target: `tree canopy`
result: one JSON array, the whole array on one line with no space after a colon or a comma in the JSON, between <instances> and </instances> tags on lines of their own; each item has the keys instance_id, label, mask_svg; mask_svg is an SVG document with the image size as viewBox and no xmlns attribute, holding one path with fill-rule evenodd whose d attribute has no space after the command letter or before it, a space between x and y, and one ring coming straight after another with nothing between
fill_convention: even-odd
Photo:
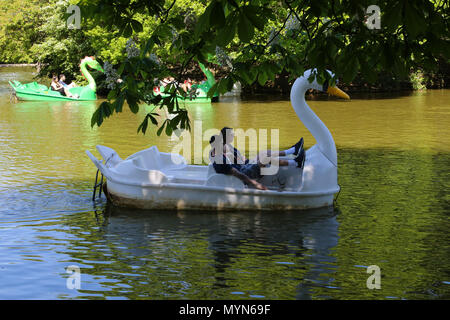
<instances>
[{"instance_id":1,"label":"tree canopy","mask_svg":"<svg viewBox=\"0 0 450 320\"><path fill-rule=\"evenodd\" d=\"M257 81L262 85L282 72L287 72L292 80L302 74L306 68L317 68L317 81L336 81L324 70L329 69L346 82L353 80L358 72L368 82L376 82L379 72L389 73L400 78L406 78L411 70L419 67L431 70L436 67L439 57L448 60L450 51L448 17L449 5L447 1L378 1L377 5L380 9L380 29L368 28L367 20L372 14L366 10L374 1L294 0L275 1L271 0L225 0L197 1L195 6L176 0L164 1L123 0L117 1L98 0L94 1L80 0L83 16L127 37L140 34L149 19L157 25L147 39L141 39L139 55L124 58L117 72L124 82L110 91L107 101L101 104L92 119L92 124L100 125L104 118L121 111L125 100L133 112L137 112L141 103L160 105L176 116L171 120L165 119L166 133L170 134L173 129L189 127L187 112L179 105L174 91L172 96L161 101L161 97L151 94L155 79L160 79L168 74L168 65L177 61L177 75L181 79L192 61L220 63L228 72L208 93L227 92L237 80L244 84L250 84ZM150 112L139 128L144 134L149 120L156 125L156 120ZM164 48L167 58L163 62L150 56ZM203 4L205 9L201 8L197 4Z\"/></svg>"},{"instance_id":2,"label":"tree canopy","mask_svg":"<svg viewBox=\"0 0 450 320\"><path fill-rule=\"evenodd\" d=\"M441 61L449 63L449 4L447 0L342 1L328 0L139 0L59 0L55 3L45 0L15 0L7 3L0 11L0 62L38 62L43 63L42 76L57 72L77 75L79 59L85 55L95 55L102 63L106 62L106 82L99 87L106 87L107 101L101 103L92 118L92 125L101 125L105 118L123 110L125 104L135 113L147 105L156 105L167 110L172 116L160 123L153 112L149 112L137 131L145 133L150 123L159 126L159 134L164 131L170 135L175 128L189 128L188 112L177 99L177 95L185 95L184 91L176 87L170 92L172 96L162 99L152 93L158 80L170 75L181 81L187 77L200 62L220 70L220 79L208 94L223 93L231 89L234 83L239 82L245 87L256 83L262 86L284 75L291 82L306 69L317 68L317 81L336 81L324 70L329 69L346 84L357 77L368 83L380 81L380 77L387 76L403 80L416 71L433 72ZM65 12L70 3L81 7L81 29L68 29L66 24L69 14ZM377 13L367 9L374 4L380 9L379 24L374 28L369 25Z\"/></svg>"}]
</instances>

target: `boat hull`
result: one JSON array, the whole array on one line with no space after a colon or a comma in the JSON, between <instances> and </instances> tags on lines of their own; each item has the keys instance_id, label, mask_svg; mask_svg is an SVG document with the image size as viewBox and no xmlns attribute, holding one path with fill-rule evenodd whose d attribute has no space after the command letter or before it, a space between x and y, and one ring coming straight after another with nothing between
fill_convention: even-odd
<instances>
[{"instance_id":1,"label":"boat hull","mask_svg":"<svg viewBox=\"0 0 450 320\"><path fill-rule=\"evenodd\" d=\"M271 211L308 209L325 207L333 204L334 196L340 189L338 183L318 184L316 180L321 178L321 174L328 176L333 176L333 172L324 167L314 167L310 160L318 161L317 155L321 152L316 148L311 148L307 151L304 170L295 166L288 166L278 167L276 172L268 173L259 179L269 190L258 190L245 185L241 180L231 175L217 174L212 164L206 165L188 165L186 161L181 155L159 152L156 145L140 151L123 160L119 156L113 149L100 145L96 148L104 160L98 160L87 149L86 153L106 179L105 193L114 206L146 209L230 211L235 210L267 210Z\"/></svg>"},{"instance_id":2,"label":"boat hull","mask_svg":"<svg viewBox=\"0 0 450 320\"><path fill-rule=\"evenodd\" d=\"M79 98L72 98L62 95L58 92L50 89L43 85L39 84L35 82L26 84L22 84L18 81L10 82L10 84L13 89L18 100L25 101L95 101L97 98L95 92L91 90L88 86L80 87L75 87L68 90L73 94L79 96Z\"/></svg>"},{"instance_id":3,"label":"boat hull","mask_svg":"<svg viewBox=\"0 0 450 320\"><path fill-rule=\"evenodd\" d=\"M24 101L94 101L97 99L86 99L80 98L76 99L63 96L54 96L50 95L40 94L25 93L16 91L16 95L19 100Z\"/></svg>"},{"instance_id":4,"label":"boat hull","mask_svg":"<svg viewBox=\"0 0 450 320\"><path fill-rule=\"evenodd\" d=\"M179 101L179 103L183 103L187 104L192 103L211 103L212 101L212 99L205 96L198 96L192 99L183 97L179 95L177 95L177 97ZM161 93L161 97L164 98L171 96L168 94Z\"/></svg>"},{"instance_id":5,"label":"boat hull","mask_svg":"<svg viewBox=\"0 0 450 320\"><path fill-rule=\"evenodd\" d=\"M192 210L209 210L220 211L243 210L268 210L272 211L281 210L299 210L324 207L333 205L334 196L340 189L324 191L326 192L290 192L264 191L252 189L238 190L231 188L214 188L201 186L172 184L139 186L120 183L111 180L107 180L107 186L106 190L108 199L114 205L120 207L128 207L142 209Z\"/></svg>"}]
</instances>

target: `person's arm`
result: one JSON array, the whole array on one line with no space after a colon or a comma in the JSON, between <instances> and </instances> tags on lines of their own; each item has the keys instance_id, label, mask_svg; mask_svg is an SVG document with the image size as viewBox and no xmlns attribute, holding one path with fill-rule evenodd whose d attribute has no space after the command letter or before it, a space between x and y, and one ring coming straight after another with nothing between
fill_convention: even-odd
<instances>
[{"instance_id":1,"label":"person's arm","mask_svg":"<svg viewBox=\"0 0 450 320\"><path fill-rule=\"evenodd\" d=\"M229 173L229 174L234 176L238 178L242 181L248 185L251 185L257 189L262 190L267 190L267 188L263 185L255 180L251 179L246 175L240 172L234 168L232 168Z\"/></svg>"},{"instance_id":2,"label":"person's arm","mask_svg":"<svg viewBox=\"0 0 450 320\"><path fill-rule=\"evenodd\" d=\"M239 150L235 149L237 153L238 158L239 156L239 161L241 161L243 163L247 163L247 158L246 160L245 156L242 155Z\"/></svg>"}]
</instances>

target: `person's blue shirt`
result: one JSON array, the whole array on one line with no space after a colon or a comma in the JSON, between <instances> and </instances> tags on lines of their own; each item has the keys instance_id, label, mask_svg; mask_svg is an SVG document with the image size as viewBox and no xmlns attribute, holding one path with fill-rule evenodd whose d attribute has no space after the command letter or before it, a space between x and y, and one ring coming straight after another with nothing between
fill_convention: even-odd
<instances>
[{"instance_id":1,"label":"person's blue shirt","mask_svg":"<svg viewBox=\"0 0 450 320\"><path fill-rule=\"evenodd\" d=\"M58 82L65 87L69 86L64 82L61 80Z\"/></svg>"}]
</instances>

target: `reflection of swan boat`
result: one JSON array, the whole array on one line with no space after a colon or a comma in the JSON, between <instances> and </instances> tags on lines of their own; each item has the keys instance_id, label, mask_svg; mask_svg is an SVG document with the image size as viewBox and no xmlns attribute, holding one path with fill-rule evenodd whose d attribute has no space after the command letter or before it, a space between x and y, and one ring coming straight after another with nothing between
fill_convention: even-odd
<instances>
[{"instance_id":1,"label":"reflection of swan boat","mask_svg":"<svg viewBox=\"0 0 450 320\"><path fill-rule=\"evenodd\" d=\"M185 159L179 155L159 152L156 146L137 152L123 161L113 149L103 146L96 146L104 161L97 160L90 152L86 151L89 157L106 178L109 198L115 205L144 208L185 209L301 209L328 206L332 204L334 195L340 190L337 181L337 156L335 144L330 132L323 123L307 105L304 96L306 91L311 88L324 91L341 97L348 98L346 94L335 87L321 86L315 80L310 84L308 79L312 71L308 70L304 75L296 80L291 91L291 101L297 115L316 139L317 144L306 151L304 170L296 167L280 167L276 175L265 175L259 181L268 187L267 191L252 189L246 186L237 177L215 173L212 166L187 165Z\"/></svg>"},{"instance_id":2,"label":"reflection of swan boat","mask_svg":"<svg viewBox=\"0 0 450 320\"><path fill-rule=\"evenodd\" d=\"M101 66L93 57L85 57L80 64L81 71L89 83L87 86L73 87L68 90L73 95L77 95L79 98L72 98L62 95L59 91L54 91L50 88L44 85L35 82L23 84L18 81L9 82L19 100L46 101L83 101L96 100L96 84L94 79L86 67L88 66L93 69L104 72Z\"/></svg>"},{"instance_id":3,"label":"reflection of swan boat","mask_svg":"<svg viewBox=\"0 0 450 320\"><path fill-rule=\"evenodd\" d=\"M86 274L108 279L117 273L111 273L110 266L123 264L127 267L133 266L132 273L137 276L127 278L126 284L132 287L132 292L140 292L154 298L177 298L181 292L185 299L195 299L202 296L201 290L207 291L211 288L225 288L234 290L216 291L215 299L227 299L234 296L228 292L255 290L254 280L266 277L268 264L277 272L283 272L283 277L290 280L283 283L283 288L279 287L279 279L268 281L257 289L258 293L272 299L309 299L330 294L329 285L335 286L334 280L337 267L334 251L339 239L337 215L339 212L338 208L328 207L304 210L299 214L294 211L264 212L253 211L218 213L212 212L208 214L192 211L188 212L165 210L154 210L150 211L122 208L107 204L102 211L96 212L97 225L106 242L102 250L87 250L83 260L92 261L97 268L86 268ZM173 282L181 281L192 289L185 292L183 286L174 288L166 279L169 271ZM149 286L141 286L147 279L149 284L159 282L158 286L151 286L155 291L148 292ZM88 237L80 230L73 230L78 238ZM100 261L107 261L106 265L99 266ZM148 270L152 270L152 277L148 277ZM251 272L251 277L247 277L247 272Z\"/></svg>"}]
</instances>

